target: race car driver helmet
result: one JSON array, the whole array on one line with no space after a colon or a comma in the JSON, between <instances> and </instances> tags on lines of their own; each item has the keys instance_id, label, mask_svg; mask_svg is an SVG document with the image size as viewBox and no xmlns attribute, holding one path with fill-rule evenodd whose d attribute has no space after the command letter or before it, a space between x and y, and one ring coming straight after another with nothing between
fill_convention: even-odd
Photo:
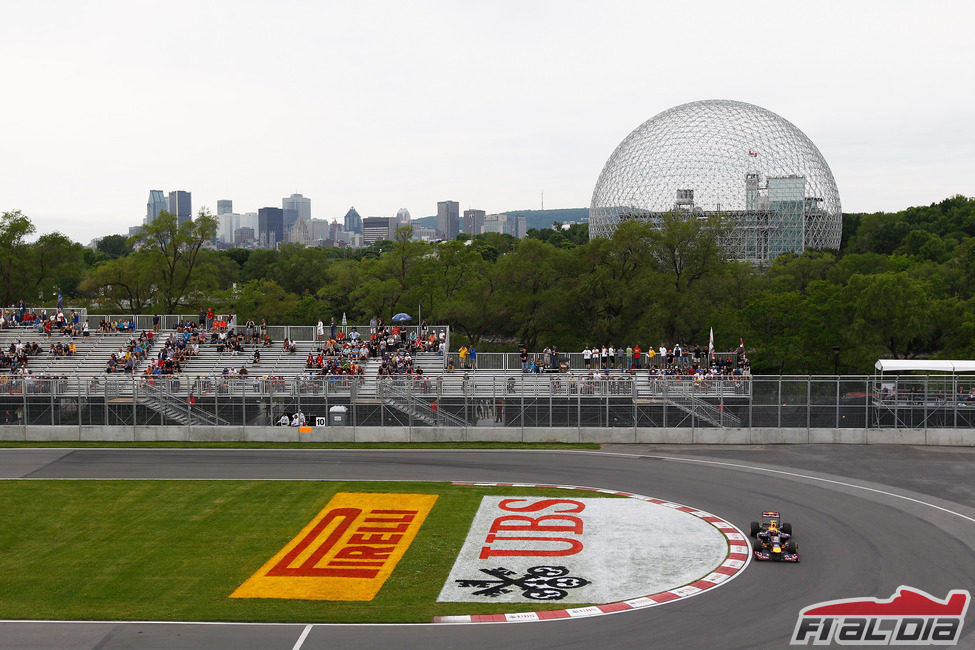
<instances>
[{"instance_id":1,"label":"race car driver helmet","mask_svg":"<svg viewBox=\"0 0 975 650\"><path fill-rule=\"evenodd\" d=\"M769 524L769 530L774 532L778 529L776 520L771 520Z\"/></svg>"}]
</instances>

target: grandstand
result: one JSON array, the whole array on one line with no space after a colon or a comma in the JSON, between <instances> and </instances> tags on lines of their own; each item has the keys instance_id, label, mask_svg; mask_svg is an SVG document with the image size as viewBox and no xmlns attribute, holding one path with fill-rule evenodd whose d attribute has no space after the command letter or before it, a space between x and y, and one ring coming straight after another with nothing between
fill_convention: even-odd
<instances>
[{"instance_id":1,"label":"grandstand","mask_svg":"<svg viewBox=\"0 0 975 650\"><path fill-rule=\"evenodd\" d=\"M741 419L732 412L734 404L747 402L749 382L714 379L699 383L662 378L649 381L644 377L618 371L586 374L580 355L565 355L565 373L522 374L515 355L482 355L479 370L453 369L450 353L414 350L411 356L413 373L380 377L381 358L374 356L363 362L361 374L321 374L318 369L305 367L309 355L316 356L322 346L313 327L267 326L270 344L245 342L239 351L207 342L199 344L197 355L186 354L179 373L150 375L146 368L157 363L159 350L171 338L192 336L185 324L194 320L193 316L163 315L144 359L133 360L131 372L105 372L113 353L123 357L131 341L152 330L152 315L105 316L106 323L131 321L133 327L121 332L115 327L93 329L88 336L48 335L29 327L0 328L0 350L36 345L37 353L27 357L26 365L0 370L0 409L7 424L267 426L279 421L281 415L302 412L312 424L322 424L335 407L344 407L353 421L339 420L339 424L391 426L573 426L576 422L608 427L641 413L663 408L662 421L667 422L666 407L705 426L737 426ZM449 327L435 326L429 329L449 349ZM72 355L51 353L57 345L75 347ZM341 332L369 332L369 326L346 326ZM416 326L403 327L403 337L416 333ZM292 340L294 350L285 350L283 340ZM254 363L254 350L260 351L260 363Z\"/></svg>"}]
</instances>

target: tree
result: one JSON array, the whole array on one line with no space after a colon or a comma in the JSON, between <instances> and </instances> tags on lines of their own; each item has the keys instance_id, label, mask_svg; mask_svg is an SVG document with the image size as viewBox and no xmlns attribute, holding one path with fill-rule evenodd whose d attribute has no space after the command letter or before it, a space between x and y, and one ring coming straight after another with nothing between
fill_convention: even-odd
<instances>
[{"instance_id":1,"label":"tree","mask_svg":"<svg viewBox=\"0 0 975 650\"><path fill-rule=\"evenodd\" d=\"M727 231L727 225L718 217L712 217L704 221L676 212L664 213L658 228L654 229L650 237L651 257L660 271L670 275L676 292L683 292L710 272L716 270L725 263L725 252L718 239Z\"/></svg>"},{"instance_id":2,"label":"tree","mask_svg":"<svg viewBox=\"0 0 975 650\"><path fill-rule=\"evenodd\" d=\"M23 299L29 302L40 296L27 293L27 281L30 275L26 255L28 246L25 242L26 237L34 233L35 228L28 218L18 210L4 213L0 217L0 278L3 282L2 293L4 306L11 304L18 300Z\"/></svg>"},{"instance_id":3,"label":"tree","mask_svg":"<svg viewBox=\"0 0 975 650\"><path fill-rule=\"evenodd\" d=\"M36 242L25 249L30 272L25 277L27 295L53 295L60 292L67 296L73 294L81 281L84 271L84 247L60 233L48 233L40 236Z\"/></svg>"},{"instance_id":4,"label":"tree","mask_svg":"<svg viewBox=\"0 0 975 650\"><path fill-rule=\"evenodd\" d=\"M266 319L269 323L282 322L283 316L293 309L298 301L296 296L287 292L272 280L262 279L248 282L238 287L234 297L231 311L239 316L237 321L252 318L256 321Z\"/></svg>"},{"instance_id":5,"label":"tree","mask_svg":"<svg viewBox=\"0 0 975 650\"><path fill-rule=\"evenodd\" d=\"M501 257L498 267L498 309L507 321L507 333L515 334L520 342L535 350L541 336L559 329L567 311L571 307L565 299L563 275L567 253L537 240L526 239L520 241L514 251Z\"/></svg>"},{"instance_id":6,"label":"tree","mask_svg":"<svg viewBox=\"0 0 975 650\"><path fill-rule=\"evenodd\" d=\"M138 254L105 261L95 266L81 283L80 289L111 310L123 313L132 312L136 313L150 311L154 303L158 288L158 275L153 267L139 258Z\"/></svg>"},{"instance_id":7,"label":"tree","mask_svg":"<svg viewBox=\"0 0 975 650\"><path fill-rule=\"evenodd\" d=\"M157 298L161 308L168 313L177 313L178 306L187 304L187 298L213 284L212 279L207 277L205 273L197 273L196 265L204 245L213 240L217 229L217 220L204 208L198 214L197 219L178 224L177 217L164 211L140 233L133 238L133 245L139 249L138 260L155 270L158 280Z\"/></svg>"},{"instance_id":8,"label":"tree","mask_svg":"<svg viewBox=\"0 0 975 650\"><path fill-rule=\"evenodd\" d=\"M324 249L317 247L306 247L299 244L286 244L281 246L273 261L265 267L265 273L260 277L267 277L274 280L287 291L300 296L305 295L314 295L320 286L331 261L324 253ZM252 256L255 261L261 260L262 256Z\"/></svg>"},{"instance_id":9,"label":"tree","mask_svg":"<svg viewBox=\"0 0 975 650\"><path fill-rule=\"evenodd\" d=\"M96 251L103 254L109 259L114 259L125 256L133 251L126 236L119 234L103 236L98 242L96 246Z\"/></svg>"},{"instance_id":10,"label":"tree","mask_svg":"<svg viewBox=\"0 0 975 650\"><path fill-rule=\"evenodd\" d=\"M650 263L653 226L637 220L629 220L621 223L610 238L597 238L570 251L572 272L563 274L563 283L572 290L569 302L581 308L572 316L580 331L571 340L576 345L594 342L609 343L638 340L646 336L653 327L646 317L659 296L661 279Z\"/></svg>"},{"instance_id":11,"label":"tree","mask_svg":"<svg viewBox=\"0 0 975 650\"><path fill-rule=\"evenodd\" d=\"M779 290L787 291L796 290L804 293L809 283L818 280L824 280L836 261L835 256L829 251L805 251L800 255L789 253L782 254L776 257L768 271L768 275L771 285Z\"/></svg>"},{"instance_id":12,"label":"tree","mask_svg":"<svg viewBox=\"0 0 975 650\"><path fill-rule=\"evenodd\" d=\"M866 276L858 275L851 277L847 288L855 297L850 303L855 305L852 323L852 328L862 340L883 348L894 358L914 358L920 354L930 352L932 304L926 286L906 272L892 273L891 272Z\"/></svg>"},{"instance_id":13,"label":"tree","mask_svg":"<svg viewBox=\"0 0 975 650\"><path fill-rule=\"evenodd\" d=\"M698 290L700 281L719 274L726 263L725 252L720 243L720 239L727 231L728 226L721 217L712 217L702 221L693 216L671 211L664 215L656 228L651 232L649 246L650 262L658 273L668 280L667 285L661 285L656 292L659 298L657 303L662 324L663 334L669 342L687 341L703 324L701 320L707 317L707 305L703 303L704 295Z\"/></svg>"}]
</instances>

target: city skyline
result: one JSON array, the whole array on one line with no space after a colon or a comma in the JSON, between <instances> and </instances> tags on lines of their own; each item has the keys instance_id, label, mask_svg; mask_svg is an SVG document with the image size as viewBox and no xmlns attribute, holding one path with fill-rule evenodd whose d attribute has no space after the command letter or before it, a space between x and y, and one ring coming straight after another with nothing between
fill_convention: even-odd
<instances>
[{"instance_id":1,"label":"city skyline","mask_svg":"<svg viewBox=\"0 0 975 650\"><path fill-rule=\"evenodd\" d=\"M58 231L81 243L143 223L149 189L190 191L194 215L204 206L216 215L218 199L232 199L237 212L255 212L299 191L314 202L312 217L339 221L352 204L362 216L392 217L404 206L416 217L432 216L445 197L489 214L522 209L545 208L588 207L600 172L616 145L643 122L671 106L702 99L731 99L756 104L788 118L817 144L835 174L845 212L893 211L936 202L954 194L975 195L975 89L965 82L975 50L968 33L975 5L951 0L923 7L911 2L823 2L815 10L765 1L741 8L707 0L688 7L653 2L500 2L478 7L437 1L339 6L301 1L283 6L268 1L216 2L203 6L177 1L164 12L109 0L84 7L67 3L14 3L0 27L0 55L16 63L0 72L6 93L4 155L0 157L0 211L21 210L42 233ZM775 36L794 33L794 43Z\"/></svg>"}]
</instances>

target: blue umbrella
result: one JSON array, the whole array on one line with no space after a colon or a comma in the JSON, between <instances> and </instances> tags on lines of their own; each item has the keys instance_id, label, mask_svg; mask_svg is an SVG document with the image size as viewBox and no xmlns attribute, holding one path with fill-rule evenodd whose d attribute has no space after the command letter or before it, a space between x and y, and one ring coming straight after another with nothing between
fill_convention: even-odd
<instances>
[{"instance_id":1,"label":"blue umbrella","mask_svg":"<svg viewBox=\"0 0 975 650\"><path fill-rule=\"evenodd\" d=\"M400 322L409 321L413 318L408 314L402 312L397 314L392 317L392 322Z\"/></svg>"}]
</instances>

